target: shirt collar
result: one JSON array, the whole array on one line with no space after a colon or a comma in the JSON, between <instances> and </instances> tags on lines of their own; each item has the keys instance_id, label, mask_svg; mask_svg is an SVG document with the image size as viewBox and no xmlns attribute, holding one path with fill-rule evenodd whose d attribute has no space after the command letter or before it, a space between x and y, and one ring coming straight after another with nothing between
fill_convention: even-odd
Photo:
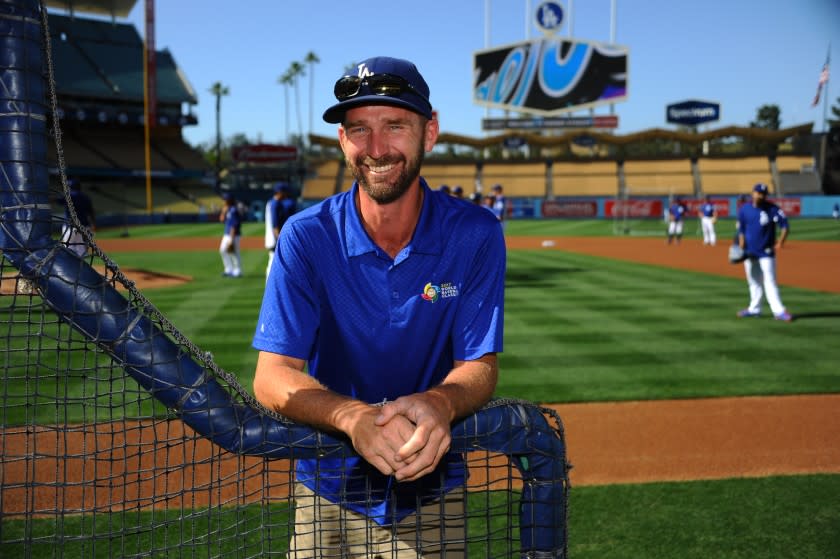
<instances>
[{"instance_id":1,"label":"shirt collar","mask_svg":"<svg viewBox=\"0 0 840 559\"><path fill-rule=\"evenodd\" d=\"M420 187L424 190L423 204L418 222L411 240L403 252L407 254L414 253L437 254L441 252L442 241L441 236L441 223L442 209L436 197L424 179L420 176ZM343 210L345 215L344 228L347 256L351 257L373 252L385 253L372 241L362 225L358 209L355 202L357 192L359 188L358 182L354 182L352 188L346 194Z\"/></svg>"}]
</instances>

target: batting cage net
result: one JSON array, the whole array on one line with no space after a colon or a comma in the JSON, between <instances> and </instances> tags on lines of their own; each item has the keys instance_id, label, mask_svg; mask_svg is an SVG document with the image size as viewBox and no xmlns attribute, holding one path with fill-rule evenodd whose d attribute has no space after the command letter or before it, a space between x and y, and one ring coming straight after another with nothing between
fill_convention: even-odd
<instances>
[{"instance_id":1,"label":"batting cage net","mask_svg":"<svg viewBox=\"0 0 840 559\"><path fill-rule=\"evenodd\" d=\"M261 407L230 373L220 369L207 352L196 347L148 301L96 245L76 214L65 177L45 7L35 0L0 0L0 35L3 41L0 99L0 329L0 454L0 556L5 557L535 557L566 557L568 472L561 420L554 412L526 402L496 399L478 413L454 425L449 461L467 473L466 482L444 490L443 479L422 479L406 501L406 491L343 475L343 462L357 457L348 441L295 424ZM340 489L328 495L316 494L296 480L295 464L304 461L317 465L310 486L331 478ZM46 156L48 142L55 142L59 164L52 188Z\"/></svg>"},{"instance_id":2,"label":"batting cage net","mask_svg":"<svg viewBox=\"0 0 840 559\"><path fill-rule=\"evenodd\" d=\"M627 186L615 198L608 213L613 219L613 235L651 236L662 236L666 234L668 218L667 211L675 195L675 189L670 187L659 187Z\"/></svg>"}]
</instances>

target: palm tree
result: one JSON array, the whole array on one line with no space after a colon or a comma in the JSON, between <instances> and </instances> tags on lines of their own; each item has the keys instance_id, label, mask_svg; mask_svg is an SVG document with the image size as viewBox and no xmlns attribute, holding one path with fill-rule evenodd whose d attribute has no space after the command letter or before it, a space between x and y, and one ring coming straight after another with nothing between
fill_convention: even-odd
<instances>
[{"instance_id":1,"label":"palm tree","mask_svg":"<svg viewBox=\"0 0 840 559\"><path fill-rule=\"evenodd\" d=\"M285 129L285 141L289 143L289 102L288 89L294 80L289 69L285 73L278 78L278 83L284 86L284 91Z\"/></svg>"},{"instance_id":2,"label":"palm tree","mask_svg":"<svg viewBox=\"0 0 840 559\"><path fill-rule=\"evenodd\" d=\"M215 182L215 188L218 193L220 189L221 157L221 133L220 126L221 96L227 96L230 92L229 88L220 82L215 82L208 91L216 97L215 113L216 121L216 147Z\"/></svg>"},{"instance_id":3,"label":"palm tree","mask_svg":"<svg viewBox=\"0 0 840 559\"><path fill-rule=\"evenodd\" d=\"M319 57L313 51L309 51L305 57L304 62L309 65L309 119L308 126L309 124L308 132L311 136L313 129L313 122L314 86L314 64L320 63Z\"/></svg>"},{"instance_id":4,"label":"palm tree","mask_svg":"<svg viewBox=\"0 0 840 559\"><path fill-rule=\"evenodd\" d=\"M303 135L302 122L300 110L299 89L298 85L299 83L299 77L305 76L305 67L299 61L293 61L288 70L292 78L292 83L295 90L295 104L298 126L298 132L300 140L302 142Z\"/></svg>"}]
</instances>

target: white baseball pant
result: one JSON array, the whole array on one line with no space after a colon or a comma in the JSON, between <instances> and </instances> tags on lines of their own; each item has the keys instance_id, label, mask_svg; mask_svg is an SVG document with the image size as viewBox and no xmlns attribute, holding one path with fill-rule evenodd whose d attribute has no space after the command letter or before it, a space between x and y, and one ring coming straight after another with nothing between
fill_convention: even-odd
<instances>
[{"instance_id":1,"label":"white baseball pant","mask_svg":"<svg viewBox=\"0 0 840 559\"><path fill-rule=\"evenodd\" d=\"M668 229L668 235L682 235L683 231L683 221L670 221Z\"/></svg>"},{"instance_id":2,"label":"white baseball pant","mask_svg":"<svg viewBox=\"0 0 840 559\"><path fill-rule=\"evenodd\" d=\"M716 238L715 225L712 217L703 216L701 219L701 228L703 236L703 243L714 246L716 243Z\"/></svg>"},{"instance_id":3,"label":"white baseball pant","mask_svg":"<svg viewBox=\"0 0 840 559\"><path fill-rule=\"evenodd\" d=\"M750 295L750 303L748 308L751 313L760 313L762 300L765 296L773 314L777 315L786 311L781 299L776 281L776 259L772 257L757 258L751 257L744 260L744 264Z\"/></svg>"},{"instance_id":4,"label":"white baseball pant","mask_svg":"<svg viewBox=\"0 0 840 559\"><path fill-rule=\"evenodd\" d=\"M222 236L219 250L224 268L224 273L229 276L238 277L242 275L241 267L240 248L240 236L235 236L228 234Z\"/></svg>"}]
</instances>

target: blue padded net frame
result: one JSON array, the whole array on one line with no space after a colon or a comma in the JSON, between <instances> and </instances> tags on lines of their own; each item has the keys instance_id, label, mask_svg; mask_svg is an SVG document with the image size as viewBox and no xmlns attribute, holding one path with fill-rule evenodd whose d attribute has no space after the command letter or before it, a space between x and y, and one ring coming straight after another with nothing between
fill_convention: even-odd
<instances>
[{"instance_id":1,"label":"blue padded net frame","mask_svg":"<svg viewBox=\"0 0 840 559\"><path fill-rule=\"evenodd\" d=\"M0 26L3 91L0 95L0 204L0 252L4 278L14 268L14 285L27 287L0 305L5 317L13 317L24 301L39 300L95 350L106 356L167 409L166 413L229 454L272 460L354 455L348 442L291 422L265 409L239 385L235 377L219 369L210 356L196 347L155 309L97 246L70 209L71 222L80 228L93 255L81 259L55 238L47 158L48 129L56 103L52 76L46 10L36 1L0 1ZM503 553L528 557L565 557L567 553L568 468L561 419L553 412L523 401L494 400L479 412L453 426L452 453L494 453L504 455L517 472L503 475L507 479L518 477L515 489L509 482L506 490L520 493L514 520L520 540ZM10 502L15 491L34 492L36 488L3 481L0 496L4 525L14 517L2 504ZM25 545L38 540L32 533L36 520L26 519L29 536L7 536L12 528L0 529L0 552L10 543ZM52 132L56 139L63 196L69 204L57 118ZM32 457L3 448L4 462L12 456L28 460ZM94 256L106 263L104 276L92 266ZM59 531L50 538L51 544L62 544ZM94 506L74 511L84 514L98 509ZM127 288L128 298L118 291L117 286ZM32 517L39 511L27 510Z\"/></svg>"}]
</instances>

